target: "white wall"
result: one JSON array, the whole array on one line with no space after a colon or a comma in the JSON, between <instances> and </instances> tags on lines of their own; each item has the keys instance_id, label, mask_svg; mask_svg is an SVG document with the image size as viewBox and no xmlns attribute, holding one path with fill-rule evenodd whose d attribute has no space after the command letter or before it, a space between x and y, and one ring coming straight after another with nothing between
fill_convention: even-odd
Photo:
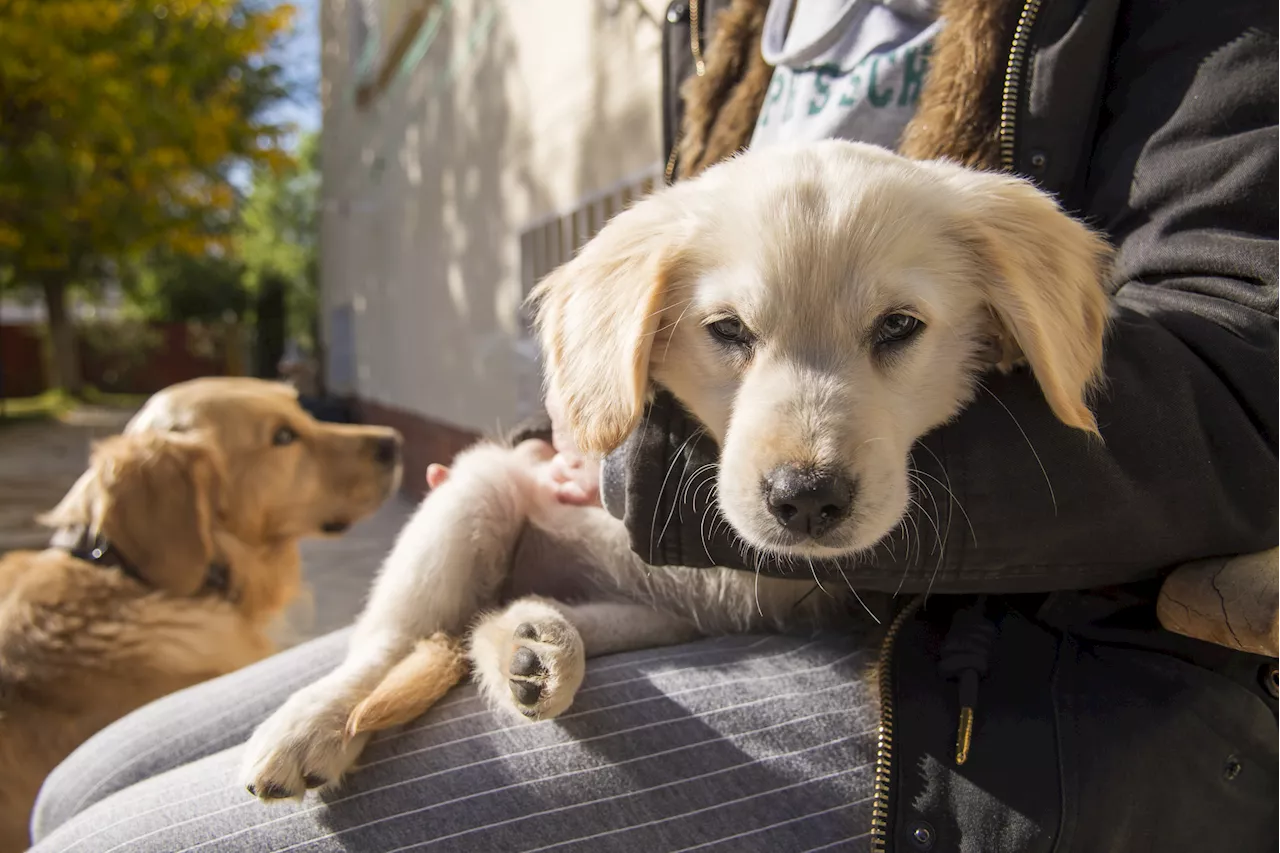
<instances>
[{"instance_id":1,"label":"white wall","mask_svg":"<svg viewBox=\"0 0 1280 853\"><path fill-rule=\"evenodd\" d=\"M355 105L351 50L352 0L325 0L322 23L324 81L322 275L326 309L350 303L354 312L356 393L367 399L466 428L487 431L520 418L536 398L536 371L518 352L522 336L519 234L530 222L660 162L660 0L500 0L432 1L442 25L422 60L365 107Z\"/></svg>"}]
</instances>

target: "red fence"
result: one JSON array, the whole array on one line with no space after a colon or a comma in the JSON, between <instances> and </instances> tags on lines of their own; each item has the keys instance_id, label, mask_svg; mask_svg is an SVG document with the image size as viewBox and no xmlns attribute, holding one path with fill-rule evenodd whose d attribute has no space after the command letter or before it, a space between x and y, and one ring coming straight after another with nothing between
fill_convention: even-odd
<instances>
[{"instance_id":1,"label":"red fence","mask_svg":"<svg viewBox=\"0 0 1280 853\"><path fill-rule=\"evenodd\" d=\"M197 326L184 323L93 327L78 331L78 354L85 382L103 391L132 394L151 394L173 383L202 376L221 375L228 373L228 326ZM0 396L8 398L33 396L50 388L46 369L44 329L40 326L0 324Z\"/></svg>"}]
</instances>

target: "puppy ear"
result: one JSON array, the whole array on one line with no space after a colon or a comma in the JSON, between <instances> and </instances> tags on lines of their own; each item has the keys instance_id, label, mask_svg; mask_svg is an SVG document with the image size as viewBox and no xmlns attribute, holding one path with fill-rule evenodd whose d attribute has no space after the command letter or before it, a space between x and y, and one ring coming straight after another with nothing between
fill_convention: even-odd
<instances>
[{"instance_id":1,"label":"puppy ear","mask_svg":"<svg viewBox=\"0 0 1280 853\"><path fill-rule=\"evenodd\" d=\"M1063 423L1097 435L1097 424L1088 404L1089 395L1102 377L1104 343L1111 307L1104 287L1112 251L1103 238L1062 211L1053 199L1019 178L943 165L952 184L961 188L963 203L956 216L960 238L974 256L990 309L1002 328L1003 345L1017 347L999 360L1006 370L1018 354L1026 358L1053 412Z\"/></svg>"},{"instance_id":2,"label":"puppy ear","mask_svg":"<svg viewBox=\"0 0 1280 853\"><path fill-rule=\"evenodd\" d=\"M648 396L650 359L670 289L681 264L679 213L669 202L670 190L663 190L615 217L570 261L543 279L530 296L545 363L549 397L556 397L578 450L602 456L620 446L638 423Z\"/></svg>"},{"instance_id":3,"label":"puppy ear","mask_svg":"<svg viewBox=\"0 0 1280 853\"><path fill-rule=\"evenodd\" d=\"M202 443L198 434L174 434L141 433L108 439L95 446L89 469L64 500L43 521L60 526L82 525L106 538L150 585L181 597L194 594L203 586L214 551L212 530L222 477L221 464L211 447Z\"/></svg>"}]
</instances>

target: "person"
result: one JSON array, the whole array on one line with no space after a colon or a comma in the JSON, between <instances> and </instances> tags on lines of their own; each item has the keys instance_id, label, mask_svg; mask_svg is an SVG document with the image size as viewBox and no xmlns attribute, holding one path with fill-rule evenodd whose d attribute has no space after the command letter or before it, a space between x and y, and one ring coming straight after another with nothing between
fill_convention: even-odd
<instances>
[{"instance_id":1,"label":"person","mask_svg":"<svg viewBox=\"0 0 1280 853\"><path fill-rule=\"evenodd\" d=\"M933 496L916 550L882 548L854 569L857 586L894 596L896 613L883 648L863 648L848 637L730 637L594 660L574 710L556 722L511 726L486 712L472 689L461 688L413 726L373 742L343 789L323 801L265 808L234 784L238 743L292 691L338 664L345 635L325 637L246 670L159 701L97 735L50 776L35 811L35 851L262 850L918 850L922 851L1273 850L1277 844L1276 662L1161 631L1152 605L1161 577L1184 560L1263 550L1277 544L1277 24L1274 6L1240 0L939 0L678 0L668 8L663 53L669 177L679 181L749 145L828 136L896 143L901 152L1025 174L1108 235L1117 247L1114 327L1107 350L1107 387L1095 402L1103 442L1073 442L1054 421L1026 374L997 377L956 421L925 438L914 458ZM716 453L669 397L659 394L641 428L602 468L603 503L627 523L636 552L652 563L746 567L733 545L681 524L682 491L662 487L672 465L693 470ZM814 566L830 583L844 583L841 564ZM873 661L881 672L878 699L862 677ZM672 519L656 536L653 518Z\"/></svg>"}]
</instances>

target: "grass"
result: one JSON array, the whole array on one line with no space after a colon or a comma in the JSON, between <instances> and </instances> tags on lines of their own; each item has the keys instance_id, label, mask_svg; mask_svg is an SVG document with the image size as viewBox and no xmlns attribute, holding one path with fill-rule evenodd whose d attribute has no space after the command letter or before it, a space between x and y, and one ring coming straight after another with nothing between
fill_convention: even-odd
<instances>
[{"instance_id":1,"label":"grass","mask_svg":"<svg viewBox=\"0 0 1280 853\"><path fill-rule=\"evenodd\" d=\"M54 389L32 397L0 399L0 423L11 423L58 419L81 403L120 408L138 408L145 400L148 395L119 394L100 391L90 386L86 387L80 400L60 389Z\"/></svg>"},{"instance_id":2,"label":"grass","mask_svg":"<svg viewBox=\"0 0 1280 853\"><path fill-rule=\"evenodd\" d=\"M33 397L15 398L6 398L0 401L0 420L7 423L56 419L72 409L77 402L74 398L59 389L54 389Z\"/></svg>"},{"instance_id":3,"label":"grass","mask_svg":"<svg viewBox=\"0 0 1280 853\"><path fill-rule=\"evenodd\" d=\"M106 407L119 408L138 408L151 396L147 394L131 394L104 392L92 386L86 386L82 398L83 402Z\"/></svg>"}]
</instances>

